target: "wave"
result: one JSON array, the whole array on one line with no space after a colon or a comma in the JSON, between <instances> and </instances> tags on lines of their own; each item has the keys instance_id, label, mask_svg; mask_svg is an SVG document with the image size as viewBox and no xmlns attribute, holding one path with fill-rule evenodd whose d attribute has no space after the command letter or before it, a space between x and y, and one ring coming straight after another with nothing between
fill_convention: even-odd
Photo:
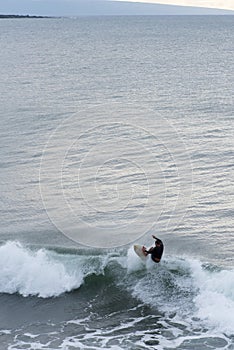
<instances>
[{"instance_id":1,"label":"wave","mask_svg":"<svg viewBox=\"0 0 234 350\"><path fill-rule=\"evenodd\" d=\"M10 294L17 293L25 297L30 296L36 296L44 298L52 297L56 297L62 294L79 288L84 283L84 279L91 275L97 275L104 274L104 269L107 264L109 255L93 255L88 255L83 252L72 249L69 251L67 248L63 253L59 253L55 250L42 249L34 250L23 246L20 242L9 241L0 246L0 293L8 293Z\"/></svg>"},{"instance_id":2,"label":"wave","mask_svg":"<svg viewBox=\"0 0 234 350\"><path fill-rule=\"evenodd\" d=\"M113 283L124 291L128 290L133 297L165 314L175 320L198 320L229 334L233 334L234 324L233 314L234 310L234 270L224 270L208 264L203 264L199 261L187 258L165 257L160 264L155 264L149 259L145 265L135 254L132 248L127 251L111 251L105 255L87 251L80 253L75 251L62 253L44 249L33 250L24 246L18 242L7 242L0 247L0 293L6 293L10 294L17 293L25 297L30 296L36 296L44 298L61 296L64 292L70 292L79 288L84 285L92 290L102 283L108 287L107 292L115 298L111 289Z\"/></svg>"}]
</instances>

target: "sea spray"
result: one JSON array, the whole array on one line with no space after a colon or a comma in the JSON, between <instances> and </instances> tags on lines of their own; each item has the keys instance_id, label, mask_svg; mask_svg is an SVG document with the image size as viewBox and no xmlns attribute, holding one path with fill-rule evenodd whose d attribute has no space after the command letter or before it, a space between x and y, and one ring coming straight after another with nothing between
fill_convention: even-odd
<instances>
[{"instance_id":1,"label":"sea spray","mask_svg":"<svg viewBox=\"0 0 234 350\"><path fill-rule=\"evenodd\" d=\"M83 281L83 274L78 271L75 273L69 273L63 264L51 259L46 250L42 249L35 252L25 248L18 242L8 242L0 247L0 293L10 293L8 294L18 293L24 296L35 295L45 298L48 297L57 296L63 293L79 287Z\"/></svg>"},{"instance_id":2,"label":"sea spray","mask_svg":"<svg viewBox=\"0 0 234 350\"><path fill-rule=\"evenodd\" d=\"M204 266L197 261L190 262L195 286L199 291L194 299L197 309L196 316L208 323L216 329L220 330L228 334L233 334L234 326L234 270L225 270L215 271Z\"/></svg>"}]
</instances>

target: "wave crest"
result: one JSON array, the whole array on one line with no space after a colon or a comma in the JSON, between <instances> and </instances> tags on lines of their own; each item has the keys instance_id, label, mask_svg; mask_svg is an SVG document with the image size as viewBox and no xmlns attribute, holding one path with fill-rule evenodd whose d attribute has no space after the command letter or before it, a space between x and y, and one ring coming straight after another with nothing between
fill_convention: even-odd
<instances>
[{"instance_id":1,"label":"wave crest","mask_svg":"<svg viewBox=\"0 0 234 350\"><path fill-rule=\"evenodd\" d=\"M0 247L0 293L10 293L8 294L18 293L24 296L35 295L45 298L48 297L57 296L65 292L78 288L83 283L83 274L78 271L68 272L64 264L48 256L48 252L43 249L34 252L27 249L17 242L8 242Z\"/></svg>"}]
</instances>

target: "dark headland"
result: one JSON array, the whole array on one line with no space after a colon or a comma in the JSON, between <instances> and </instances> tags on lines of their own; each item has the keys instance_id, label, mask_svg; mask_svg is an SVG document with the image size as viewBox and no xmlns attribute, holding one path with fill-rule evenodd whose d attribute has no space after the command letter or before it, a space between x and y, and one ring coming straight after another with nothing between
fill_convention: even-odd
<instances>
[{"instance_id":1,"label":"dark headland","mask_svg":"<svg viewBox=\"0 0 234 350\"><path fill-rule=\"evenodd\" d=\"M9 18L13 19L14 18L53 18L48 16L44 16L28 15L10 15L0 14L0 19Z\"/></svg>"}]
</instances>

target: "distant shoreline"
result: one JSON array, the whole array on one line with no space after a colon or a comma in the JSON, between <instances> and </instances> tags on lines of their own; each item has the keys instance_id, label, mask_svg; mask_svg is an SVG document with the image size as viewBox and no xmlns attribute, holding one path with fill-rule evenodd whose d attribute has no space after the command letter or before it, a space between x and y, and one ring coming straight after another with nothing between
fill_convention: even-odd
<instances>
[{"instance_id":1,"label":"distant shoreline","mask_svg":"<svg viewBox=\"0 0 234 350\"><path fill-rule=\"evenodd\" d=\"M11 18L9 19L20 18L54 18L49 16L44 16L28 15L6 15L0 14L0 19L4 19Z\"/></svg>"}]
</instances>

